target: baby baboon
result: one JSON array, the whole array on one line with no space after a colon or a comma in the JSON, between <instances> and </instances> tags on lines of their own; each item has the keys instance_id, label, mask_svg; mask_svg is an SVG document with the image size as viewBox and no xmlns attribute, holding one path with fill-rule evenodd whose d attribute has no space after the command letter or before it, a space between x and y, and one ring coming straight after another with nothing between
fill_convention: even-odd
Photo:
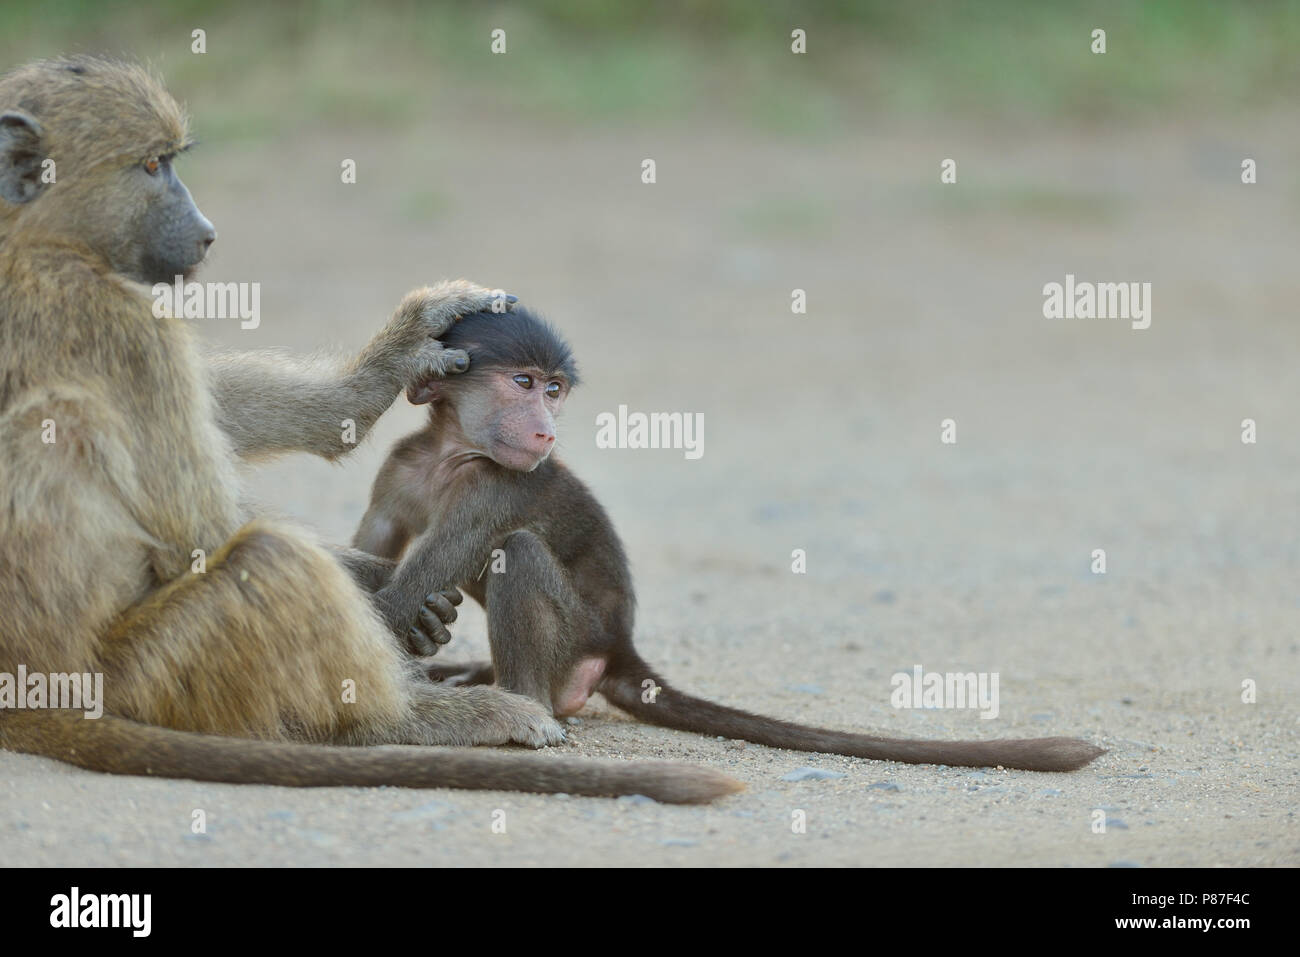
<instances>
[{"instance_id":1,"label":"baby baboon","mask_svg":"<svg viewBox=\"0 0 1300 957\"><path fill-rule=\"evenodd\" d=\"M328 747L324 745L553 744L563 736L551 713L525 697L490 688L442 689L428 682L401 649L346 568L371 589L384 585L392 564L351 553L335 556L296 527L252 518L240 506L235 460L299 448L328 457L343 455L342 422L353 419L359 440L405 386L464 366L465 356L435 342L460 315L487 308L496 300L490 290L459 280L410 293L375 339L349 364L332 369L266 356L226 356L205 364L182 320L156 317L139 283L167 282L196 268L216 236L171 165L190 142L182 111L154 77L136 65L77 56L36 63L0 77L0 610L0 673L103 673L105 717L95 721L69 711L0 711L0 745L110 772L296 785L386 784L649 795L675 801L707 800L738 786L715 771L678 765L614 764L413 749ZM425 595L419 607L447 614L438 596Z\"/></svg>"},{"instance_id":2,"label":"baby baboon","mask_svg":"<svg viewBox=\"0 0 1300 957\"><path fill-rule=\"evenodd\" d=\"M551 328L522 308L498 319L482 313L463 318L443 340L470 353L470 370L455 379L429 380L408 391L410 401L431 401L429 426L399 442L381 469L354 546L392 559L406 553L389 583L377 592L377 603L395 631L411 625L429 585L458 585L485 607L493 662L458 666L427 666L431 677L461 684L491 683L532 697L562 716L578 711L596 689L621 708L650 723L785 748L920 763L1062 771L1079 768L1104 752L1083 741L1065 737L952 742L885 738L798 725L727 707L676 691L641 659L632 643L634 596L627 559L609 518L587 488L564 466L549 456L555 440L555 416L576 379L570 350Z\"/></svg>"}]
</instances>

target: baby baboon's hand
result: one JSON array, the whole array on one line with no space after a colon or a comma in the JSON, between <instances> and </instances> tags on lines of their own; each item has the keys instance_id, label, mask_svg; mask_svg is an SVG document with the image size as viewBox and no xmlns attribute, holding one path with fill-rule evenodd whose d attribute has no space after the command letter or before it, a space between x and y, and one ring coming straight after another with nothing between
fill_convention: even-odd
<instances>
[{"instance_id":1,"label":"baby baboon's hand","mask_svg":"<svg viewBox=\"0 0 1300 957\"><path fill-rule=\"evenodd\" d=\"M451 634L446 626L454 622L458 615L456 608L463 600L461 593L453 586L426 595L418 608L413 610L392 590L384 587L374 594L374 603L393 634L404 641L409 651L418 658L435 655L440 647L451 641Z\"/></svg>"}]
</instances>

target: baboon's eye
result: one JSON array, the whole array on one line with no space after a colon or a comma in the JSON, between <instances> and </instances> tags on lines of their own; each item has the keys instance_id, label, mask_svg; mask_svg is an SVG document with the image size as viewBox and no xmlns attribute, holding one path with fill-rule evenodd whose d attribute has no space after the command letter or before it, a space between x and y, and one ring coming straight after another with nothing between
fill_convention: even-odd
<instances>
[{"instance_id":1,"label":"baboon's eye","mask_svg":"<svg viewBox=\"0 0 1300 957\"><path fill-rule=\"evenodd\" d=\"M553 380L546 385L545 394L551 398L558 398L562 391L562 384L558 381Z\"/></svg>"},{"instance_id":2,"label":"baboon's eye","mask_svg":"<svg viewBox=\"0 0 1300 957\"><path fill-rule=\"evenodd\" d=\"M533 377L526 374L518 374L513 377L513 381L525 389L531 389L533 384Z\"/></svg>"},{"instance_id":3,"label":"baboon's eye","mask_svg":"<svg viewBox=\"0 0 1300 957\"><path fill-rule=\"evenodd\" d=\"M156 174L161 167L161 157L154 157L147 160L144 164L145 170L151 175Z\"/></svg>"}]
</instances>

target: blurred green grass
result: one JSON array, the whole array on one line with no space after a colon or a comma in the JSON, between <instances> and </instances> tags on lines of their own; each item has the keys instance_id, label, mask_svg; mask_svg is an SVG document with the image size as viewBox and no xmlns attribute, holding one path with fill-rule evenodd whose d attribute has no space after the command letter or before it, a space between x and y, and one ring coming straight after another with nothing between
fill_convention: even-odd
<instances>
[{"instance_id":1,"label":"blurred green grass","mask_svg":"<svg viewBox=\"0 0 1300 957\"><path fill-rule=\"evenodd\" d=\"M983 119L1138 120L1159 112L1230 113L1293 105L1300 73L1300 0L1232 4L1195 0L937 3L696 0L660 5L583 0L467 4L382 0L359 5L340 1L175 0L163 6L114 0L8 0L0 9L0 64L7 68L40 56L79 50L124 54L155 63L177 93L203 109L203 135L224 139L263 138L316 121L397 126L428 110L437 96L456 95L470 108L607 125L716 119L784 132L826 132L878 113ZM489 55L489 32L498 26L508 31L508 55ZM1108 53L1099 57L1088 50L1093 27L1107 29ZM809 53L790 54L790 30L806 29ZM190 32L206 29L208 54L190 54Z\"/></svg>"}]
</instances>

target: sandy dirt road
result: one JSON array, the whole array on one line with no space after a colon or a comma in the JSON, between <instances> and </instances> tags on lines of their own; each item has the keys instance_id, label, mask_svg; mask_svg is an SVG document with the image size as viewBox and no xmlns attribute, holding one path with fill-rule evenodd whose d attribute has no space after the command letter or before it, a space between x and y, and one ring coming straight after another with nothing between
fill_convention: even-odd
<instances>
[{"instance_id":1,"label":"sandy dirt road","mask_svg":"<svg viewBox=\"0 0 1300 957\"><path fill-rule=\"evenodd\" d=\"M448 275L504 286L554 319L572 338L587 381L569 404L560 453L601 495L626 541L638 579L640 651L682 687L734 704L806 722L916 736L1081 735L1110 749L1093 767L1068 775L905 766L768 749L636 725L598 700L587 708L560 755L677 758L727 769L749 789L711 807L493 793L350 788L312 791L105 778L25 755L0 754L0 859L11 865L1274 865L1299 863L1300 584L1296 186L1270 173L1297 149L1294 127L1265 118L1115 131L886 126L803 140L724 129L546 132L518 118L514 149L492 149L489 117L465 115L466 142L490 145L458 150L414 130L385 139L345 130L254 151L208 143L187 181L222 233L205 279L262 282L262 324L255 332L212 321L203 331L226 346L299 350L359 347L409 286ZM249 473L254 494L337 541L350 537L385 449L421 420L401 399L366 445L340 466L293 456ZM1152 327L1136 332L1121 320L1044 320L1042 286L1069 273L1088 280L1152 282ZM596 449L594 416L618 408L705 413L705 454ZM1000 714L891 708L889 676L919 664L929 670L1000 673ZM448 657L479 658L487 651L481 614L463 615ZM1238 183L1240 155L1260 159L1260 184ZM339 157L359 159L358 185L338 184ZM958 158L959 185L938 185L939 159ZM783 781L801 766L837 771L836 779ZM659 183L638 182L641 157L656 157ZM808 290L808 315L790 315L793 288ZM939 443L942 419L957 420L957 445ZM789 572L794 548L808 551L807 575ZM1258 444L1240 442L1242 419L1257 420ZM1094 548L1107 550L1107 574L1090 573ZM190 833L193 810L207 812L207 834ZM1245 679L1258 682L1257 703L1240 700ZM794 811L806 811L807 833L791 833ZM1099 808L1111 822L1103 835L1090 827ZM506 834L492 833L495 810L505 810Z\"/></svg>"}]
</instances>

